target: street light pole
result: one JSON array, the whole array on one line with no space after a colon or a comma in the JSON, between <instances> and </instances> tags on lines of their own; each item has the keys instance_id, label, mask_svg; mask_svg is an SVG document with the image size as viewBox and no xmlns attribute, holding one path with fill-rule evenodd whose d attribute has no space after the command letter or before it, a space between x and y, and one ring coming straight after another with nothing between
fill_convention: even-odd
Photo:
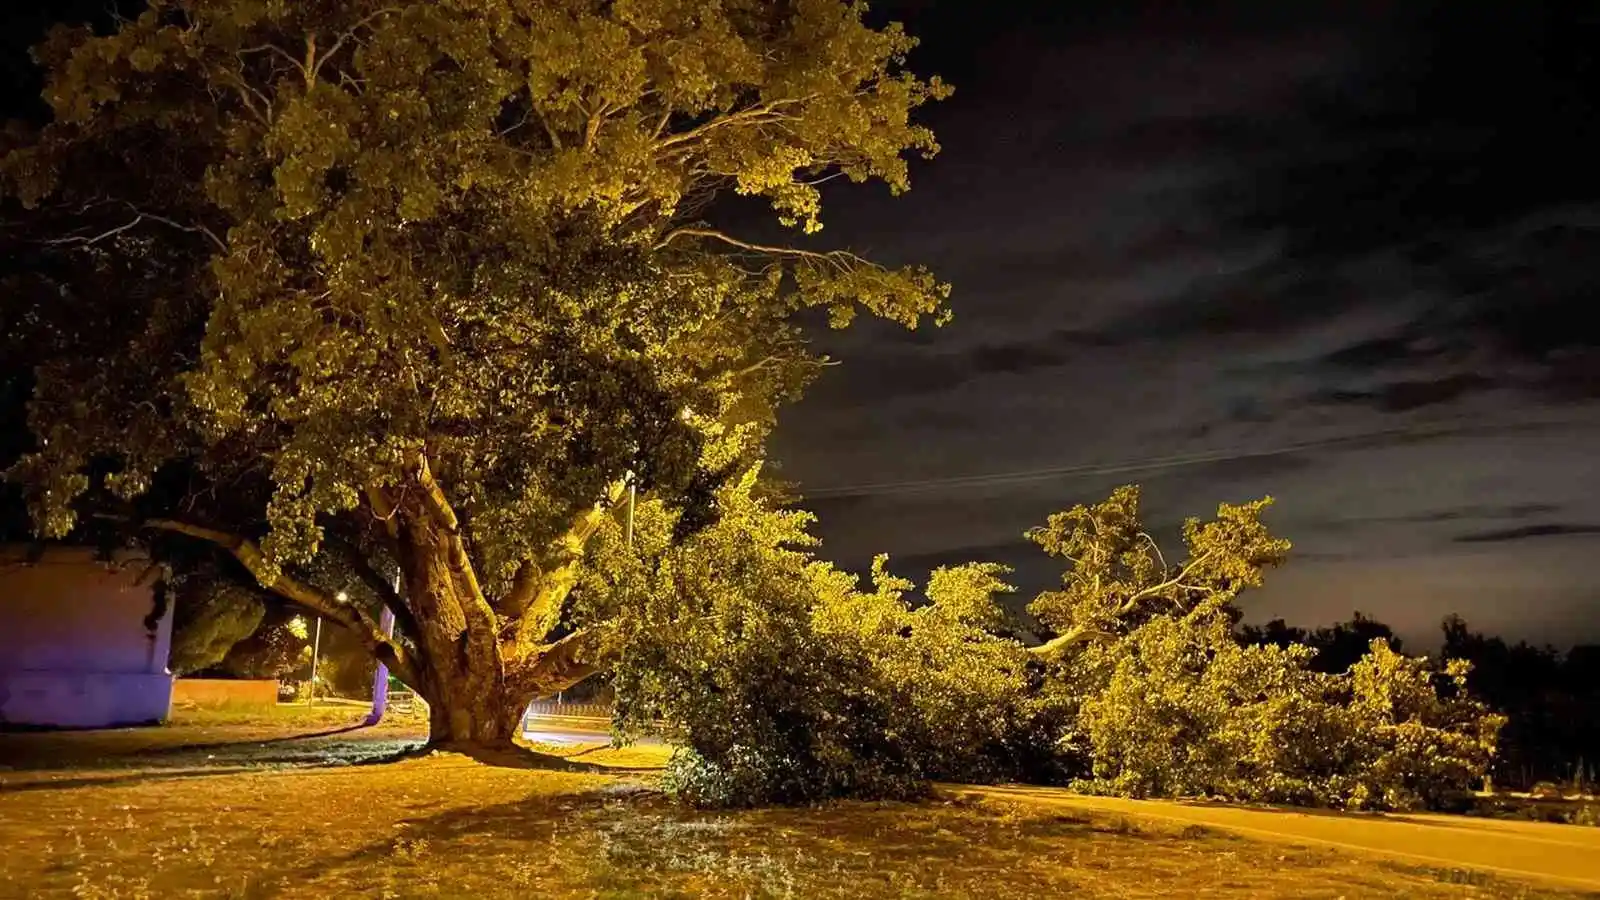
<instances>
[{"instance_id":1,"label":"street light pole","mask_svg":"<svg viewBox=\"0 0 1600 900\"><path fill-rule=\"evenodd\" d=\"M310 680L308 692L308 706L314 705L315 700L318 660L320 648L320 635L322 628L322 619L319 614L316 619Z\"/></svg>"},{"instance_id":2,"label":"street light pole","mask_svg":"<svg viewBox=\"0 0 1600 900\"><path fill-rule=\"evenodd\" d=\"M628 512L626 520L626 548L631 551L633 547L634 523L634 516L636 504L636 479L630 472L628 481L629 489L629 499Z\"/></svg>"}]
</instances>

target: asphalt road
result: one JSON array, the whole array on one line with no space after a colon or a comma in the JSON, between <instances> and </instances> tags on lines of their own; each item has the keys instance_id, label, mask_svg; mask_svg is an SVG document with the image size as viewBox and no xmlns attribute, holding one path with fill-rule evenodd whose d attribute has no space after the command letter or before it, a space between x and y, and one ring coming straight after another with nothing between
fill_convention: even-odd
<instances>
[{"instance_id":1,"label":"asphalt road","mask_svg":"<svg viewBox=\"0 0 1600 900\"><path fill-rule=\"evenodd\" d=\"M1367 814L1314 810L1287 810L1167 801L1144 801L1082 796L1059 789L1024 786L985 787L942 785L950 793L1021 803L1032 803L1104 812L1189 825L1199 825L1255 838L1306 846L1321 846L1387 857L1420 866L1473 870L1568 887L1600 891L1600 828L1431 814Z\"/></svg>"},{"instance_id":2,"label":"asphalt road","mask_svg":"<svg viewBox=\"0 0 1600 900\"><path fill-rule=\"evenodd\" d=\"M609 720L577 717L536 717L525 720L523 726L523 735L526 740L542 743L561 745L607 743L611 741ZM642 737L634 742L640 745L653 746L661 743L658 738Z\"/></svg>"}]
</instances>

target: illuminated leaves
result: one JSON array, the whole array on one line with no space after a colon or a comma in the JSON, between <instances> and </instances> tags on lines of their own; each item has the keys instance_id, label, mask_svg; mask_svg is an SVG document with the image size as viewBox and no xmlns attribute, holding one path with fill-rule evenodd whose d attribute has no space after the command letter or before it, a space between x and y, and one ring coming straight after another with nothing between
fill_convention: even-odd
<instances>
[{"instance_id":1,"label":"illuminated leaves","mask_svg":"<svg viewBox=\"0 0 1600 900\"><path fill-rule=\"evenodd\" d=\"M460 508L485 584L499 590L524 560L546 561L553 538L627 471L668 504L686 503L723 466L704 451L726 427L768 428L774 405L794 397L818 367L791 318L801 308L825 308L841 327L859 310L910 326L943 312L947 288L922 268L888 269L857 257L719 239L671 240L686 227L728 238L697 218L721 189L759 196L802 234L820 227L818 180L835 174L907 188L904 155L938 149L913 113L949 90L902 67L914 42L897 27L868 28L857 5L825 0L776 5L752 0L695 0L282 3L259 0L161 0L108 36L60 30L40 50L56 121L0 159L5 193L38 206L37 233L65 235L45 252L58 271L32 298L47 315L50 295L67 296L115 325L57 350L69 363L41 370L33 427L50 441L13 474L29 483L39 524L53 535L71 529L90 460L105 460L124 499L146 495L164 469L183 468L193 494L229 496L200 512L260 537L272 565L311 561L331 518L370 523L367 492L401 484L406 466L425 450L450 500Z\"/></svg>"},{"instance_id":2,"label":"illuminated leaves","mask_svg":"<svg viewBox=\"0 0 1600 900\"><path fill-rule=\"evenodd\" d=\"M1397 808L1437 804L1451 793L1471 789L1487 768L1501 720L1466 694L1463 665L1452 662L1441 671L1429 661L1397 655L1380 639L1348 674L1322 674L1309 668L1315 650L1306 646L1242 645L1233 631L1239 615L1232 601L1241 590L1261 586L1264 569L1283 561L1289 543L1273 537L1259 519L1269 501L1220 506L1215 520L1184 523L1187 559L1168 561L1139 522L1137 488L1120 488L1105 502L1060 513L1028 535L1052 555L1070 562L1061 590L1042 594L1029 609L1063 636L1046 644L1053 683L1077 710L1061 749L1079 755L1089 769L1075 785L1082 790L1133 796L1219 796L1239 800Z\"/></svg>"},{"instance_id":3,"label":"illuminated leaves","mask_svg":"<svg viewBox=\"0 0 1600 900\"><path fill-rule=\"evenodd\" d=\"M1061 590L1042 593L1028 610L1043 624L1077 644L1079 638L1120 635L1155 614L1196 615L1215 612L1243 588L1260 586L1263 570L1282 561L1290 546L1288 541L1272 537L1259 518L1272 501L1268 498L1242 505L1220 504L1215 521L1188 520L1182 529L1188 557L1169 561L1139 521L1139 490L1135 485L1118 488L1106 501L1092 506L1079 506L1050 516L1046 525L1029 531L1026 536L1051 555L1069 562Z\"/></svg>"}]
</instances>

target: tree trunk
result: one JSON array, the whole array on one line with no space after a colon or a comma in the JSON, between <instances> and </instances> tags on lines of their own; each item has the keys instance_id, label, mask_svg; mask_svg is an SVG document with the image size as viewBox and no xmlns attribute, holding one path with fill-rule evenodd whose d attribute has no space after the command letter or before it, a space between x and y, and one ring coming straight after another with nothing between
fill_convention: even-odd
<instances>
[{"instance_id":1,"label":"tree trunk","mask_svg":"<svg viewBox=\"0 0 1600 900\"><path fill-rule=\"evenodd\" d=\"M519 732L526 703L509 700L501 693L490 695L473 695L447 690L435 693L438 698L428 697L430 717L429 746L471 752L477 750L509 750Z\"/></svg>"},{"instance_id":2,"label":"tree trunk","mask_svg":"<svg viewBox=\"0 0 1600 900\"><path fill-rule=\"evenodd\" d=\"M414 686L430 705L430 744L466 752L510 750L526 706L537 694L560 689L597 671L599 662L594 632L581 630L552 642L548 634L572 585L576 563L515 583L532 602L510 602L503 596L492 602L484 592L460 534L456 516L424 465L418 477L427 508L419 512L399 511L394 531L412 631ZM597 513L581 519L586 529Z\"/></svg>"}]
</instances>

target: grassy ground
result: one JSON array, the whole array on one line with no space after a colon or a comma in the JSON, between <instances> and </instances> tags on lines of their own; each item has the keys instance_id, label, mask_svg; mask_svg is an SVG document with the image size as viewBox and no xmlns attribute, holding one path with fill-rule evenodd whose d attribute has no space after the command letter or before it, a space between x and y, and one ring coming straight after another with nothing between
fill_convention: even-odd
<instances>
[{"instance_id":1,"label":"grassy ground","mask_svg":"<svg viewBox=\"0 0 1600 900\"><path fill-rule=\"evenodd\" d=\"M373 757L410 746L421 733L414 724L288 740L285 732L317 734L347 722L287 712L273 722L190 719L170 728L77 735L0 735L0 830L5 855L0 897L160 898L437 897L1029 897L1045 894L1115 898L1576 897L1460 873L1422 871L1340 854L1243 840L1207 831L1138 824L1124 819L1000 803L938 800L923 804L843 803L820 808L708 813L679 809L654 792L643 764L660 761L661 749L562 748L560 754L613 768L590 772L489 767L457 755L439 754L373 765Z\"/></svg>"}]
</instances>

